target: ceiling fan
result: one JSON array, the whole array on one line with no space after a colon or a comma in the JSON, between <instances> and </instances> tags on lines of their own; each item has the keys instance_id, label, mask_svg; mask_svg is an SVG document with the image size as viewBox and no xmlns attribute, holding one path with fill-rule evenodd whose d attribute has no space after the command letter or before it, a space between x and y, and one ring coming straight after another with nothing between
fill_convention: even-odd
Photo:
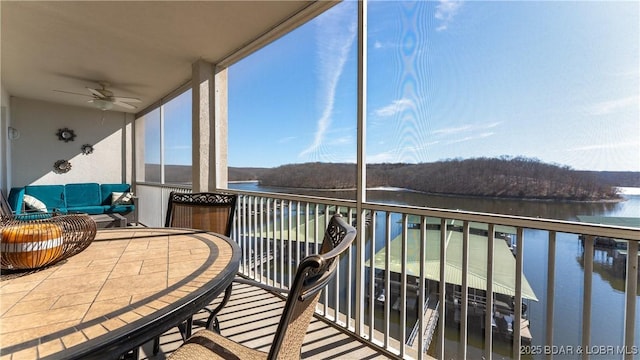
<instances>
[{"instance_id":1,"label":"ceiling fan","mask_svg":"<svg viewBox=\"0 0 640 360\"><path fill-rule=\"evenodd\" d=\"M107 89L110 84L106 82L97 82L102 87L97 89L88 87L86 87L90 94L84 94L71 92L60 90L53 90L53 91L77 95L91 97L87 102L92 103L99 109L104 110L108 110L112 109L114 105L129 109L136 109L137 107L129 103L141 103L140 99L129 97L124 97L114 96L113 92Z\"/></svg>"}]
</instances>

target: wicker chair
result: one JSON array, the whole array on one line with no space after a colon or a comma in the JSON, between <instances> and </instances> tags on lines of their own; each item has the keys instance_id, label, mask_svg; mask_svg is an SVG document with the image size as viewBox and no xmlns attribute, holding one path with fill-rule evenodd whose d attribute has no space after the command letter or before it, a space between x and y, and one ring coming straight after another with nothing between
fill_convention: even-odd
<instances>
[{"instance_id":1,"label":"wicker chair","mask_svg":"<svg viewBox=\"0 0 640 360\"><path fill-rule=\"evenodd\" d=\"M192 193L170 192L165 223L165 227L187 228L208 231L230 236L235 214L237 198L235 194L208 192ZM225 291L223 301L214 309L205 308L209 313L207 321L200 325L219 332L219 324L216 316L228 301L231 294L231 285ZM193 325L192 317L178 327L184 340L191 336L191 332ZM159 353L159 337L154 339L153 354Z\"/></svg>"},{"instance_id":2,"label":"wicker chair","mask_svg":"<svg viewBox=\"0 0 640 360\"><path fill-rule=\"evenodd\" d=\"M168 357L173 360L194 359L299 359L302 344L322 290L333 277L340 255L350 247L356 236L356 230L342 219L340 215L334 215L331 219L326 230L320 254L308 256L300 262L272 343L269 353L255 350L234 342L210 330L201 330L197 332Z\"/></svg>"}]
</instances>

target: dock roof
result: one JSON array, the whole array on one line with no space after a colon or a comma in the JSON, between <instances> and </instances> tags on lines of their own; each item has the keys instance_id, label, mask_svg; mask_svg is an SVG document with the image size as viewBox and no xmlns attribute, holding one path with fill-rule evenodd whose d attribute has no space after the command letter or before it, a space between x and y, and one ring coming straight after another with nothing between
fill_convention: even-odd
<instances>
[{"instance_id":1,"label":"dock roof","mask_svg":"<svg viewBox=\"0 0 640 360\"><path fill-rule=\"evenodd\" d=\"M515 258L504 239L494 239L493 291L499 293L515 297ZM469 234L468 287L485 290L487 286L487 252L488 236ZM447 230L446 239L446 257L445 278L447 283L462 285L462 263L463 235L461 231ZM425 278L436 281L440 281L440 230L426 230L425 257ZM420 265L419 257L420 253L420 229L408 229L406 235L407 242L406 251L406 274L419 277ZM402 234L391 240L390 271L402 273ZM538 300L524 274L522 280L522 295L525 299ZM386 248L382 248L374 255L375 269L384 269L386 253ZM482 224L472 224L471 226L482 227Z\"/></svg>"},{"instance_id":2,"label":"dock roof","mask_svg":"<svg viewBox=\"0 0 640 360\"><path fill-rule=\"evenodd\" d=\"M290 225L285 223L281 232L279 223L270 227L269 231L256 231L269 238L314 243L321 243L327 219L326 214L310 214L310 219L306 220L304 214L300 214L300 220L295 215L291 220L291 232L287 231ZM470 223L471 230L469 241L468 285L473 288L486 290L487 250L488 236L480 234L488 229L488 225L481 223ZM494 244L493 291L499 293L515 297L515 258L505 240L496 238ZM447 283L462 285L462 233L457 230L447 230L446 241L447 247L445 277ZM440 281L440 230L426 230L425 261L425 277L431 280ZM407 253L406 270L409 275L419 277L419 253L420 229L410 227L407 231ZM402 233L391 240L390 271L401 273L402 269ZM522 280L522 295L525 299L538 300L524 274ZM386 250L383 246L374 256L375 268L384 270ZM514 234L516 228L505 226L495 226L495 234ZM457 228L462 227L462 222L450 220L447 226ZM441 223L439 219L427 219L428 224L432 225ZM409 216L408 223L419 223L418 218ZM366 259L366 264L370 267L370 259ZM316 221L320 225L316 230Z\"/></svg>"},{"instance_id":3,"label":"dock roof","mask_svg":"<svg viewBox=\"0 0 640 360\"><path fill-rule=\"evenodd\" d=\"M578 215L577 217L579 221L589 223L605 225L618 226L628 227L633 228L640 228L640 217L622 217L600 216Z\"/></svg>"}]
</instances>

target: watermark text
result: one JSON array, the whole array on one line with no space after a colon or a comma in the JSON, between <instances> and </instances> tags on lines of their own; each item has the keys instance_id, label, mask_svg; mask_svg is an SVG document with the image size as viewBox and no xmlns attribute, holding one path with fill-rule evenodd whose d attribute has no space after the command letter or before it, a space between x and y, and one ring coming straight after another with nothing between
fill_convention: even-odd
<instances>
[{"instance_id":1,"label":"watermark text","mask_svg":"<svg viewBox=\"0 0 640 360\"><path fill-rule=\"evenodd\" d=\"M636 355L640 354L640 348L637 346L631 346L595 345L585 346L579 345L575 346L567 345L555 345L551 346L547 345L522 345L520 348L520 355L580 355L584 354L591 355Z\"/></svg>"}]
</instances>

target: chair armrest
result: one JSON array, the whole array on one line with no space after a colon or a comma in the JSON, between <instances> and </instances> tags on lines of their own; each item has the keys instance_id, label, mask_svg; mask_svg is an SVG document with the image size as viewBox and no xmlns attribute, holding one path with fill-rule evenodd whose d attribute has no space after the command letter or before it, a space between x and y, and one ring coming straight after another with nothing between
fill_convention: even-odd
<instances>
[{"instance_id":1,"label":"chair armrest","mask_svg":"<svg viewBox=\"0 0 640 360\"><path fill-rule=\"evenodd\" d=\"M237 275L232 282L246 284L258 287L265 290L278 294L288 294L290 289L276 287L265 284L252 279L246 278L240 275Z\"/></svg>"}]
</instances>

